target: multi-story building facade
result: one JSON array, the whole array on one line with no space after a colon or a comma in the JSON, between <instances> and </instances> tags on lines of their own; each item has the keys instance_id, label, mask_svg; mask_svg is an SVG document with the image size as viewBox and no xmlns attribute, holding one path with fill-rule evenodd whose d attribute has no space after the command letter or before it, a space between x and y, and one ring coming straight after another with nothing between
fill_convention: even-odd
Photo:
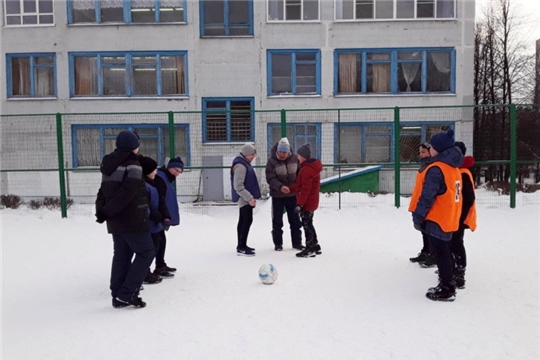
<instances>
[{"instance_id":1,"label":"multi-story building facade","mask_svg":"<svg viewBox=\"0 0 540 360\"><path fill-rule=\"evenodd\" d=\"M226 164L244 141L256 141L261 153L260 164L264 164L269 146L280 138L279 117L224 113L218 111L413 106L473 105L474 0L98 0L2 0L3 18L0 67L1 81L0 105L2 114L125 112L211 111L179 119L175 135L179 138L177 148L191 166ZM347 118L349 127L338 136L334 116L321 119L291 121L287 131L295 148L305 141L313 142L316 155L326 163L345 162L354 163L392 160L392 129L368 125L370 121L392 119L364 119ZM113 133L120 127L78 117L68 132L68 168L98 165L100 157L111 148ZM115 122L131 129L144 122L148 151L163 162L167 152L166 121L140 116L133 120L122 118ZM420 142L439 127L430 128L430 122L420 116L416 128ZM335 144L340 136L352 142L337 154ZM379 155L381 144L370 148L370 130L374 138L383 138L383 155ZM460 127L451 118L443 126ZM4 164L10 166L9 151L3 157Z\"/></svg>"}]
</instances>

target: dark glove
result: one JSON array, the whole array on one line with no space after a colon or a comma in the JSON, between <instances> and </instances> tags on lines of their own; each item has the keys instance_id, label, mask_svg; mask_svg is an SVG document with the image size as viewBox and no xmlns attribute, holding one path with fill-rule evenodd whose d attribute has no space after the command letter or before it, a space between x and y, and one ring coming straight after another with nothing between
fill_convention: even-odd
<instances>
[{"instance_id":1,"label":"dark glove","mask_svg":"<svg viewBox=\"0 0 540 360\"><path fill-rule=\"evenodd\" d=\"M105 222L107 218L106 214L101 210L98 210L95 215L96 217L96 222L100 223L101 224Z\"/></svg>"},{"instance_id":2,"label":"dark glove","mask_svg":"<svg viewBox=\"0 0 540 360\"><path fill-rule=\"evenodd\" d=\"M422 224L418 223L414 223L414 228L417 230L422 232L423 230L424 232L424 226L422 222Z\"/></svg>"},{"instance_id":3,"label":"dark glove","mask_svg":"<svg viewBox=\"0 0 540 360\"><path fill-rule=\"evenodd\" d=\"M296 214L297 213L298 214L302 212L303 208L302 206L298 205L297 205L294 210Z\"/></svg>"}]
</instances>

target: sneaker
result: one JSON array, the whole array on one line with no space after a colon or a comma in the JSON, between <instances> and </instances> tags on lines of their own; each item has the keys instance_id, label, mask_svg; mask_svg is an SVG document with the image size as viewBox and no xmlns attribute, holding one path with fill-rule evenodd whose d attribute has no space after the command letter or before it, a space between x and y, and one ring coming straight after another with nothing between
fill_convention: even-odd
<instances>
[{"instance_id":1,"label":"sneaker","mask_svg":"<svg viewBox=\"0 0 540 360\"><path fill-rule=\"evenodd\" d=\"M168 266L169 265L165 265L164 268L166 271L171 272L176 272L177 270L177 268L173 268Z\"/></svg>"},{"instance_id":2,"label":"sneaker","mask_svg":"<svg viewBox=\"0 0 540 360\"><path fill-rule=\"evenodd\" d=\"M164 279L169 279L174 277L175 275L172 273L168 271L163 267L164 268L158 268L154 270L153 274L158 276Z\"/></svg>"},{"instance_id":3,"label":"sneaker","mask_svg":"<svg viewBox=\"0 0 540 360\"><path fill-rule=\"evenodd\" d=\"M143 279L143 284L157 284L161 282L162 280L162 279L159 275L148 272L144 280Z\"/></svg>"},{"instance_id":4,"label":"sneaker","mask_svg":"<svg viewBox=\"0 0 540 360\"><path fill-rule=\"evenodd\" d=\"M246 245L246 248L254 252L255 250L255 248L252 248Z\"/></svg>"},{"instance_id":5,"label":"sneaker","mask_svg":"<svg viewBox=\"0 0 540 360\"><path fill-rule=\"evenodd\" d=\"M129 300L125 300L117 298L115 298L115 299L119 305L120 304L125 305L120 307L122 307L133 306L138 308L142 308L146 307L146 303L140 297L136 296L134 298Z\"/></svg>"},{"instance_id":6,"label":"sneaker","mask_svg":"<svg viewBox=\"0 0 540 360\"><path fill-rule=\"evenodd\" d=\"M456 297L455 286L453 285L445 285L441 283L436 287L430 288L426 294L427 298L434 301L443 301L450 302L454 301Z\"/></svg>"},{"instance_id":7,"label":"sneaker","mask_svg":"<svg viewBox=\"0 0 540 360\"><path fill-rule=\"evenodd\" d=\"M411 262L416 263L425 261L426 259L429 255L429 253L422 251L415 257L409 259Z\"/></svg>"},{"instance_id":8,"label":"sneaker","mask_svg":"<svg viewBox=\"0 0 540 360\"><path fill-rule=\"evenodd\" d=\"M295 249L300 250L304 250L305 248L306 247L300 244L293 244L292 248L293 247Z\"/></svg>"},{"instance_id":9,"label":"sneaker","mask_svg":"<svg viewBox=\"0 0 540 360\"><path fill-rule=\"evenodd\" d=\"M117 298L112 298L112 306L115 308L123 308L129 306L129 304L122 302L116 299Z\"/></svg>"},{"instance_id":10,"label":"sneaker","mask_svg":"<svg viewBox=\"0 0 540 360\"><path fill-rule=\"evenodd\" d=\"M429 268L434 267L436 266L436 262L434 256L431 254L427 254L427 255L424 261L419 261L418 264L423 268Z\"/></svg>"},{"instance_id":11,"label":"sneaker","mask_svg":"<svg viewBox=\"0 0 540 360\"><path fill-rule=\"evenodd\" d=\"M237 247L237 255L240 256L249 256L247 257L255 256L255 252L246 246L242 247Z\"/></svg>"},{"instance_id":12,"label":"sneaker","mask_svg":"<svg viewBox=\"0 0 540 360\"><path fill-rule=\"evenodd\" d=\"M281 251L283 250L283 246L281 245L275 245L275 251Z\"/></svg>"}]
</instances>

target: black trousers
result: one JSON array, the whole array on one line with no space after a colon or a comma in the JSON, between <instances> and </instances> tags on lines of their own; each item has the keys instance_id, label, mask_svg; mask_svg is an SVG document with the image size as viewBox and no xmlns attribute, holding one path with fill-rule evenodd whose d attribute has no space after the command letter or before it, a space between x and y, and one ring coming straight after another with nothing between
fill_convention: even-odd
<instances>
[{"instance_id":1,"label":"black trousers","mask_svg":"<svg viewBox=\"0 0 540 360\"><path fill-rule=\"evenodd\" d=\"M156 269L165 267L166 265L164 257L166 248L166 239L165 230L163 230L156 234L155 236L158 243L158 245L156 248L156 253L155 257L156 261Z\"/></svg>"},{"instance_id":2,"label":"black trousers","mask_svg":"<svg viewBox=\"0 0 540 360\"><path fill-rule=\"evenodd\" d=\"M422 253L432 253L428 236L423 232L422 233L423 247L421 250Z\"/></svg>"},{"instance_id":3,"label":"black trousers","mask_svg":"<svg viewBox=\"0 0 540 360\"><path fill-rule=\"evenodd\" d=\"M253 221L253 207L249 204L244 206L239 209L239 219L237 227L238 243L238 247L242 247L247 245L247 240L250 228Z\"/></svg>"},{"instance_id":4,"label":"black trousers","mask_svg":"<svg viewBox=\"0 0 540 360\"><path fill-rule=\"evenodd\" d=\"M283 245L283 216L284 210L286 211L291 233L291 238L293 246L302 244L302 234L301 230L302 224L299 215L294 210L296 206L296 197L290 197L280 198L272 197L272 237L275 245Z\"/></svg>"},{"instance_id":5,"label":"black trousers","mask_svg":"<svg viewBox=\"0 0 540 360\"><path fill-rule=\"evenodd\" d=\"M114 253L112 263L110 286L112 296L125 300L130 300L134 298L142 283L151 264L155 254L155 249L150 232L146 232L133 234L113 234ZM133 253L135 257L132 262Z\"/></svg>"},{"instance_id":6,"label":"black trousers","mask_svg":"<svg viewBox=\"0 0 540 360\"><path fill-rule=\"evenodd\" d=\"M453 270L454 266L450 246L450 241L444 241L429 235L427 235L430 241L431 247L432 252L435 257L437 265L439 272L439 277L443 283L448 286L453 282L454 274Z\"/></svg>"},{"instance_id":7,"label":"black trousers","mask_svg":"<svg viewBox=\"0 0 540 360\"><path fill-rule=\"evenodd\" d=\"M451 241L451 252L453 256L454 262L455 260L455 265L461 268L466 268L467 264L466 251L464 245L464 236L465 226L461 223L459 228L453 235Z\"/></svg>"},{"instance_id":8,"label":"black trousers","mask_svg":"<svg viewBox=\"0 0 540 360\"><path fill-rule=\"evenodd\" d=\"M306 241L306 248L308 249L318 244L317 235L313 223L314 211L301 211L300 215L302 224L304 230Z\"/></svg>"}]
</instances>

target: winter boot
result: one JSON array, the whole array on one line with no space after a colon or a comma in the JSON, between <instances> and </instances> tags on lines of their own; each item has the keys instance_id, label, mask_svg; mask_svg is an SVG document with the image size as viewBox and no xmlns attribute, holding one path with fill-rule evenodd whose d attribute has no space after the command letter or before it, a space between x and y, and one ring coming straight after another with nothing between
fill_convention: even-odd
<instances>
[{"instance_id":1,"label":"winter boot","mask_svg":"<svg viewBox=\"0 0 540 360\"><path fill-rule=\"evenodd\" d=\"M165 267L161 267L163 268L156 268L153 273L153 274L158 276L164 279L169 279L174 277L174 274L166 270Z\"/></svg>"},{"instance_id":2,"label":"winter boot","mask_svg":"<svg viewBox=\"0 0 540 360\"><path fill-rule=\"evenodd\" d=\"M435 267L436 265L435 257L430 253L428 253L423 261L419 261L418 264L423 268L428 268Z\"/></svg>"},{"instance_id":3,"label":"winter boot","mask_svg":"<svg viewBox=\"0 0 540 360\"><path fill-rule=\"evenodd\" d=\"M465 287L465 268L461 267L458 266L455 270L455 277L454 279L456 284L456 288L459 289L464 289Z\"/></svg>"},{"instance_id":4,"label":"winter boot","mask_svg":"<svg viewBox=\"0 0 540 360\"><path fill-rule=\"evenodd\" d=\"M283 250L283 246L281 245L275 245L275 251L281 251Z\"/></svg>"},{"instance_id":5,"label":"winter boot","mask_svg":"<svg viewBox=\"0 0 540 360\"><path fill-rule=\"evenodd\" d=\"M454 301L456 297L455 284L453 281L451 284L445 284L440 282L438 286L433 288L430 288L426 294L427 298L434 301L443 301L450 302Z\"/></svg>"},{"instance_id":6,"label":"winter boot","mask_svg":"<svg viewBox=\"0 0 540 360\"><path fill-rule=\"evenodd\" d=\"M293 247L295 249L300 250L304 250L305 248L306 247L301 244L293 244L292 248Z\"/></svg>"},{"instance_id":7,"label":"winter boot","mask_svg":"<svg viewBox=\"0 0 540 360\"><path fill-rule=\"evenodd\" d=\"M309 248L306 248L300 252L296 254L296 257L303 258L307 258L314 257L317 255L323 254L322 253L321 248L319 244L317 244Z\"/></svg>"},{"instance_id":8,"label":"winter boot","mask_svg":"<svg viewBox=\"0 0 540 360\"><path fill-rule=\"evenodd\" d=\"M165 263L164 267L166 271L171 272L175 272L178 270L175 268L170 267L166 264Z\"/></svg>"},{"instance_id":9,"label":"winter boot","mask_svg":"<svg viewBox=\"0 0 540 360\"><path fill-rule=\"evenodd\" d=\"M143 284L157 284L161 282L162 280L162 279L159 275L153 274L149 269L143 281Z\"/></svg>"},{"instance_id":10,"label":"winter boot","mask_svg":"<svg viewBox=\"0 0 540 360\"><path fill-rule=\"evenodd\" d=\"M409 259L411 262L416 263L425 261L428 256L431 255L427 252L423 251L421 251L417 256Z\"/></svg>"}]
</instances>

